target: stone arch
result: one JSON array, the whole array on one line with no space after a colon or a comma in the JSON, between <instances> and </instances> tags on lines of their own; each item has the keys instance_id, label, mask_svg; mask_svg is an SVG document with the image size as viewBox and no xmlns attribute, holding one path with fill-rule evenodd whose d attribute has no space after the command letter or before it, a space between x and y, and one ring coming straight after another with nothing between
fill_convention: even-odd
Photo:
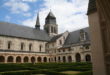
<instances>
[{"instance_id":1,"label":"stone arch","mask_svg":"<svg viewBox=\"0 0 110 75\"><path fill-rule=\"evenodd\" d=\"M75 58L76 58L76 62L81 62L81 55L78 53L76 53Z\"/></svg>"},{"instance_id":2,"label":"stone arch","mask_svg":"<svg viewBox=\"0 0 110 75\"><path fill-rule=\"evenodd\" d=\"M72 62L72 57L70 56L68 56L68 62Z\"/></svg>"},{"instance_id":3,"label":"stone arch","mask_svg":"<svg viewBox=\"0 0 110 75\"><path fill-rule=\"evenodd\" d=\"M0 62L5 62L5 57L4 56L0 56Z\"/></svg>"},{"instance_id":4,"label":"stone arch","mask_svg":"<svg viewBox=\"0 0 110 75\"><path fill-rule=\"evenodd\" d=\"M35 57L31 57L31 62L34 63L35 63L36 60Z\"/></svg>"},{"instance_id":5,"label":"stone arch","mask_svg":"<svg viewBox=\"0 0 110 75\"><path fill-rule=\"evenodd\" d=\"M88 53L85 57L86 62L91 62L91 57Z\"/></svg>"},{"instance_id":6,"label":"stone arch","mask_svg":"<svg viewBox=\"0 0 110 75\"><path fill-rule=\"evenodd\" d=\"M37 59L38 62L41 62L42 60L41 56L40 58L39 56Z\"/></svg>"},{"instance_id":7,"label":"stone arch","mask_svg":"<svg viewBox=\"0 0 110 75\"><path fill-rule=\"evenodd\" d=\"M59 63L61 59L59 55L58 60Z\"/></svg>"},{"instance_id":8,"label":"stone arch","mask_svg":"<svg viewBox=\"0 0 110 75\"><path fill-rule=\"evenodd\" d=\"M13 58L14 60L13 56L10 56L7 58L7 62L13 62Z\"/></svg>"},{"instance_id":9,"label":"stone arch","mask_svg":"<svg viewBox=\"0 0 110 75\"><path fill-rule=\"evenodd\" d=\"M29 59L26 55L23 60L25 63L30 61L29 60Z\"/></svg>"},{"instance_id":10,"label":"stone arch","mask_svg":"<svg viewBox=\"0 0 110 75\"><path fill-rule=\"evenodd\" d=\"M63 62L66 62L66 57L64 55L62 59L63 59Z\"/></svg>"},{"instance_id":11,"label":"stone arch","mask_svg":"<svg viewBox=\"0 0 110 75\"><path fill-rule=\"evenodd\" d=\"M47 62L47 57L44 57L44 62Z\"/></svg>"},{"instance_id":12,"label":"stone arch","mask_svg":"<svg viewBox=\"0 0 110 75\"><path fill-rule=\"evenodd\" d=\"M16 63L21 63L21 58L22 57L18 56L16 58Z\"/></svg>"}]
</instances>

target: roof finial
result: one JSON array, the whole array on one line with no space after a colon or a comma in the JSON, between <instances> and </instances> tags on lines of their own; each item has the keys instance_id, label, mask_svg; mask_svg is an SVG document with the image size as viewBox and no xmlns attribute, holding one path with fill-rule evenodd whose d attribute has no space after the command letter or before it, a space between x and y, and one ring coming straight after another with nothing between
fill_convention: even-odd
<instances>
[{"instance_id":1,"label":"roof finial","mask_svg":"<svg viewBox=\"0 0 110 75\"><path fill-rule=\"evenodd\" d=\"M37 29L40 29L40 25L39 18L39 12L38 10L37 17L35 28Z\"/></svg>"}]
</instances>

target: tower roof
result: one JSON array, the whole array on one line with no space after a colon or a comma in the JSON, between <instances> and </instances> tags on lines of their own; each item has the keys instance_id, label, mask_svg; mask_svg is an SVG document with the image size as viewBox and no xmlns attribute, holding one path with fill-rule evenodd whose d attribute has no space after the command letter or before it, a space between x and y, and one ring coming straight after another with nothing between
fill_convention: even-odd
<instances>
[{"instance_id":1,"label":"tower roof","mask_svg":"<svg viewBox=\"0 0 110 75\"><path fill-rule=\"evenodd\" d=\"M39 16L39 12L37 15L36 25L34 26L39 29L40 27Z\"/></svg>"},{"instance_id":2,"label":"tower roof","mask_svg":"<svg viewBox=\"0 0 110 75\"><path fill-rule=\"evenodd\" d=\"M56 18L52 12L50 11L46 18L46 19L51 18Z\"/></svg>"}]
</instances>

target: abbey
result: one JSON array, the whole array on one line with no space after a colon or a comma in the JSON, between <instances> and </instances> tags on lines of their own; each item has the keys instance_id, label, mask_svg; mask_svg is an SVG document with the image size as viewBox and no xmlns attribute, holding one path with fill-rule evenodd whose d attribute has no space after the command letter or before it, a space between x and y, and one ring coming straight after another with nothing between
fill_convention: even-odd
<instances>
[{"instance_id":1,"label":"abbey","mask_svg":"<svg viewBox=\"0 0 110 75\"><path fill-rule=\"evenodd\" d=\"M59 34L58 33L58 25L56 21L56 18L52 12L50 11L45 20L44 30L40 29L39 14L37 15L37 19L36 23L35 28L28 27L5 22L0 22L0 63L27 63L52 62L91 62L91 52L90 45L89 28L86 28L71 32L66 31L66 32Z\"/></svg>"}]
</instances>

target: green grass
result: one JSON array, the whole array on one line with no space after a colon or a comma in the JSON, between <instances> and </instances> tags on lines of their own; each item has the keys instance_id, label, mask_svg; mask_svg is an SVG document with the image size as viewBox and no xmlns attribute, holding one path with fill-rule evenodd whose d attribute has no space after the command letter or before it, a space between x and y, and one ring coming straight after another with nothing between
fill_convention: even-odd
<instances>
[{"instance_id":1,"label":"green grass","mask_svg":"<svg viewBox=\"0 0 110 75\"><path fill-rule=\"evenodd\" d=\"M63 73L61 72L68 71L75 71L82 72L77 75L92 75L92 70L91 72L92 68L92 64L90 63L41 63L31 64L27 63L25 64L0 64L0 74L5 75L35 75L39 74L52 75L68 75L70 74Z\"/></svg>"}]
</instances>

